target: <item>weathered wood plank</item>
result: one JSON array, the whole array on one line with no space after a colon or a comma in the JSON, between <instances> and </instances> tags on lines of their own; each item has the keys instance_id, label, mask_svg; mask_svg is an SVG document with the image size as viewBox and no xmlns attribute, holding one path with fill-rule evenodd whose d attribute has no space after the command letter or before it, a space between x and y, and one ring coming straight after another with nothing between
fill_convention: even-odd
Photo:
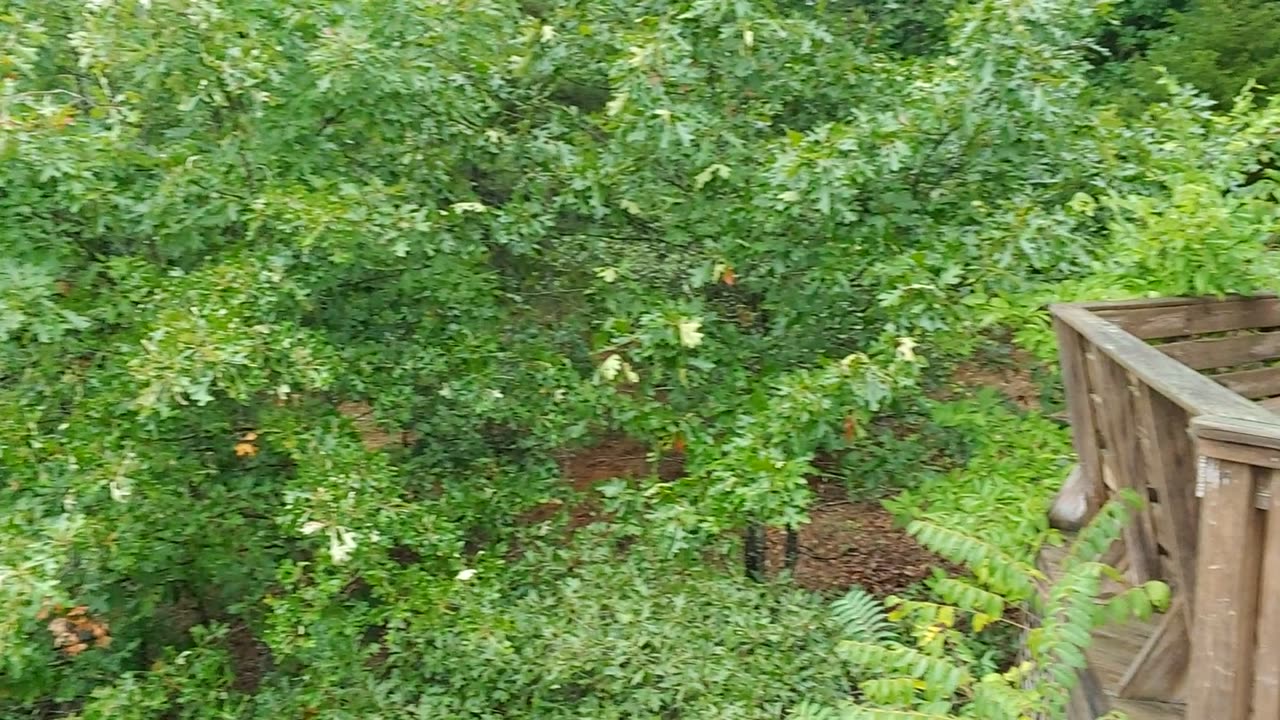
<instances>
[{"instance_id":1,"label":"weathered wood plank","mask_svg":"<svg viewBox=\"0 0 1280 720\"><path fill-rule=\"evenodd\" d=\"M1122 698L1168 702L1181 701L1184 692L1187 669L1190 656L1190 643L1185 598L1179 597L1174 602L1118 682L1115 692Z\"/></svg>"},{"instance_id":2,"label":"weathered wood plank","mask_svg":"<svg viewBox=\"0 0 1280 720\"><path fill-rule=\"evenodd\" d=\"M1058 342L1062 380L1069 415L1074 447L1077 455L1081 477L1079 486L1086 490L1084 499L1086 510L1081 524L1087 523L1096 513L1106 499L1103 484L1101 451L1098 439L1098 429L1093 410L1086 363L1087 350L1084 338L1067 324L1055 317L1054 324Z\"/></svg>"},{"instance_id":3,"label":"weathered wood plank","mask_svg":"<svg viewBox=\"0 0 1280 720\"><path fill-rule=\"evenodd\" d=\"M1086 650L1086 658L1097 675L1099 680L1108 693L1114 694L1126 672L1154 632L1154 625L1140 621L1109 624L1097 629L1092 635L1092 643Z\"/></svg>"},{"instance_id":4,"label":"weathered wood plank","mask_svg":"<svg viewBox=\"0 0 1280 720\"><path fill-rule=\"evenodd\" d=\"M1254 470L1251 466L1211 459L1201 510L1198 566L1194 608L1196 617L1192 632L1192 653L1188 691L1188 717L1219 720L1250 720L1257 598L1261 555L1256 551L1262 538L1264 513L1254 507Z\"/></svg>"},{"instance_id":5,"label":"weathered wood plank","mask_svg":"<svg viewBox=\"0 0 1280 720\"><path fill-rule=\"evenodd\" d=\"M1174 543L1172 525L1167 513L1167 509L1163 502L1149 502L1146 510L1151 514L1155 540L1159 548L1166 552L1173 553ZM1161 572L1158 576L1170 582L1178 582L1173 579L1181 575L1172 575Z\"/></svg>"},{"instance_id":6,"label":"weathered wood plank","mask_svg":"<svg viewBox=\"0 0 1280 720\"><path fill-rule=\"evenodd\" d=\"M1230 416L1205 415L1193 418L1190 423L1191 430L1196 437L1280 450L1280 418L1276 417L1258 419Z\"/></svg>"},{"instance_id":7,"label":"weathered wood plank","mask_svg":"<svg viewBox=\"0 0 1280 720\"><path fill-rule=\"evenodd\" d=\"M1197 446L1201 454L1210 457L1272 469L1280 469L1280 450L1209 439L1201 439Z\"/></svg>"},{"instance_id":8,"label":"weathered wood plank","mask_svg":"<svg viewBox=\"0 0 1280 720\"><path fill-rule=\"evenodd\" d=\"M1129 372L1109 357L1091 352L1088 357L1089 382L1106 400L1100 420L1105 443L1112 458L1117 485L1130 488L1143 498L1149 494L1137 434L1137 419L1135 415L1135 400ZM1128 557L1130 578L1137 583L1160 578L1160 564L1150 512L1142 511L1123 530Z\"/></svg>"},{"instance_id":9,"label":"weathered wood plank","mask_svg":"<svg viewBox=\"0 0 1280 720\"><path fill-rule=\"evenodd\" d=\"M1190 340L1169 343L1155 346L1157 350L1192 369L1199 370L1232 367L1243 364L1280 358L1280 332L1249 334L1223 338Z\"/></svg>"},{"instance_id":10,"label":"weathered wood plank","mask_svg":"<svg viewBox=\"0 0 1280 720\"><path fill-rule=\"evenodd\" d=\"M1129 720L1182 720L1186 717L1184 706L1179 704L1159 703L1146 701L1115 699L1112 704L1113 708L1123 714Z\"/></svg>"},{"instance_id":11,"label":"weathered wood plank","mask_svg":"<svg viewBox=\"0 0 1280 720\"><path fill-rule=\"evenodd\" d=\"M1187 431L1189 419L1187 412L1168 399L1144 385L1140 388L1136 404L1139 433L1145 438L1144 459L1151 485L1155 488L1169 528L1167 548L1176 574L1170 579L1178 591L1190 597L1194 593L1195 583L1196 545L1198 538L1198 503L1195 496L1197 452ZM1190 613L1190 603L1182 606L1183 612Z\"/></svg>"},{"instance_id":12,"label":"weathered wood plank","mask_svg":"<svg viewBox=\"0 0 1280 720\"><path fill-rule=\"evenodd\" d=\"M1269 412L1274 414L1280 412L1280 397L1273 397L1267 398L1258 401L1258 405Z\"/></svg>"},{"instance_id":13,"label":"weathered wood plank","mask_svg":"<svg viewBox=\"0 0 1280 720\"><path fill-rule=\"evenodd\" d=\"M1218 301L1212 298L1196 297L1162 297L1135 298L1120 300L1106 300L1084 301L1070 304L1094 312L1131 310L1136 309L1201 304L1207 304Z\"/></svg>"},{"instance_id":14,"label":"weathered wood plank","mask_svg":"<svg viewBox=\"0 0 1280 720\"><path fill-rule=\"evenodd\" d=\"M1182 364L1102 318L1097 317L1081 307L1069 305L1055 305L1052 309L1054 315L1072 327L1100 351L1112 357L1153 389L1187 411L1190 415L1213 414L1264 420L1274 417L1271 413Z\"/></svg>"},{"instance_id":15,"label":"weathered wood plank","mask_svg":"<svg viewBox=\"0 0 1280 720\"><path fill-rule=\"evenodd\" d=\"M1254 673L1253 713L1255 718L1280 718L1280 511L1267 514L1266 520L1265 543L1262 549L1261 585L1259 593L1261 600L1258 613L1257 640ZM1273 481L1280 475L1280 471L1273 470L1263 471Z\"/></svg>"},{"instance_id":16,"label":"weathered wood plank","mask_svg":"<svg viewBox=\"0 0 1280 720\"><path fill-rule=\"evenodd\" d=\"M1209 376L1214 380L1231 391L1250 399L1264 398L1280 394L1280 367L1268 367L1258 369L1230 372Z\"/></svg>"},{"instance_id":17,"label":"weathered wood plank","mask_svg":"<svg viewBox=\"0 0 1280 720\"><path fill-rule=\"evenodd\" d=\"M1184 303L1172 305L1096 309L1095 313L1142 339L1157 339L1254 328L1280 327L1280 299L1272 297L1253 298Z\"/></svg>"},{"instance_id":18,"label":"weathered wood plank","mask_svg":"<svg viewBox=\"0 0 1280 720\"><path fill-rule=\"evenodd\" d=\"M1111 710L1111 703L1096 675L1090 666L1076 672L1078 683L1072 692L1068 710L1069 717L1098 718L1108 714Z\"/></svg>"},{"instance_id":19,"label":"weathered wood plank","mask_svg":"<svg viewBox=\"0 0 1280 720\"><path fill-rule=\"evenodd\" d=\"M1103 467L1103 483L1109 496L1121 487L1116 480L1118 474L1115 468L1115 455L1109 450L1101 451Z\"/></svg>"}]
</instances>

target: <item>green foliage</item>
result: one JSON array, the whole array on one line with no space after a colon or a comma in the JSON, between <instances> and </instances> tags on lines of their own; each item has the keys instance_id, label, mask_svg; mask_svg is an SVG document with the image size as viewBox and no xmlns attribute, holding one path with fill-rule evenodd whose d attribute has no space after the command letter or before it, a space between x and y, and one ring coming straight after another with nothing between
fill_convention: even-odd
<instances>
[{"instance_id":1,"label":"green foliage","mask_svg":"<svg viewBox=\"0 0 1280 720\"><path fill-rule=\"evenodd\" d=\"M847 639L871 643L880 643L893 639L894 631L882 604L877 598L858 586L854 586L831 604L832 616Z\"/></svg>"},{"instance_id":2,"label":"green foliage","mask_svg":"<svg viewBox=\"0 0 1280 720\"><path fill-rule=\"evenodd\" d=\"M1099 38L1099 44L1106 54L1099 58L1105 69L1113 69L1105 64L1123 63L1145 53L1153 42L1161 37L1169 25L1169 17L1173 12L1185 10L1190 0L1128 0L1117 5L1110 19L1109 27L1103 29Z\"/></svg>"},{"instance_id":3,"label":"green foliage","mask_svg":"<svg viewBox=\"0 0 1280 720\"><path fill-rule=\"evenodd\" d=\"M1016 720L1038 712L1059 718L1064 711L1093 628L1106 622L1146 616L1168 607L1168 587L1158 581L1127 590L1100 603L1100 578L1119 575L1096 561L1099 551L1118 537L1130 509L1140 506L1136 496L1130 495L1108 504L1091 522L1070 549L1060 577L1051 581L1036 569L1009 558L984 540L923 523L913 523L912 533L931 550L966 564L972 573L971 579L943 578L931 584L941 603L890 598L891 619L901 623L914 639L914 648L888 640L846 641L840 645L839 657L862 677L856 702L827 707L814 703L798 708L795 718L968 717ZM1017 624L1017 619L1030 616L1040 619L1037 627L1025 629L1027 660L1003 671L981 669L969 650L968 639L998 625Z\"/></svg>"},{"instance_id":4,"label":"green foliage","mask_svg":"<svg viewBox=\"0 0 1280 720\"><path fill-rule=\"evenodd\" d=\"M1253 82L1272 90L1280 80L1280 7L1268 0L1194 0L1185 10L1171 14L1171 26L1152 44L1146 59L1153 66L1165 68L1180 80L1205 92L1208 96L1224 106L1229 105L1247 83Z\"/></svg>"},{"instance_id":5,"label":"green foliage","mask_svg":"<svg viewBox=\"0 0 1280 720\"><path fill-rule=\"evenodd\" d=\"M487 568L454 585L445 614L424 607L384 606L377 616L377 646L343 659L306 653L308 673L291 682L268 682L251 702L228 690L224 658L189 655L164 661L162 671L129 677L96 691L80 718L148 718L160 705L181 711L183 717L302 717L318 712L326 717L353 718L409 712L422 717L477 718L621 718L676 716L694 718L774 718L803 698L838 701L848 680L845 670L830 661L838 639L821 603L793 589L772 587L762 590L713 570L673 565L654 555L616 554L599 537L587 537L571 548L536 552L500 570ZM368 623L361 613L336 608L332 622ZM510 576L525 578L522 588L511 587ZM188 688L203 688L204 695L189 694Z\"/></svg>"},{"instance_id":6,"label":"green foliage","mask_svg":"<svg viewBox=\"0 0 1280 720\"><path fill-rule=\"evenodd\" d=\"M1070 437L1062 427L1038 412L1020 413L1006 406L995 391L981 391L973 399L936 404L932 413L934 422L974 438L974 445L964 466L942 474L924 476L917 485L886 501L885 506L906 522L917 518L937 527L988 538L991 544L1024 563L1029 561L1040 544L1056 535L1048 526L1047 510L1066 473L1071 456Z\"/></svg>"},{"instance_id":7,"label":"green foliage","mask_svg":"<svg viewBox=\"0 0 1280 720\"><path fill-rule=\"evenodd\" d=\"M1264 171L1278 110L1241 103L1215 111L1185 89L1139 118L1099 105L1084 54L1112 7L1102 0L1021 0L903 5L721 1L309 0L11 0L0 14L0 583L0 715L22 717L170 714L179 717L498 716L508 706L545 718L587 706L601 717L657 714L676 706L688 717L780 712L806 695L833 702L848 678L813 661L805 601L792 599L776 632L761 625L777 596L691 571L747 523L803 524L815 458L873 444L876 419L921 402L924 373L972 353L989 329L1011 327L1021 343L1047 354L1045 299L1121 294L1249 291L1273 283L1274 184ZM926 538L978 563L987 592L1025 591L1017 570L1048 533L1041 512L1067 456L1064 435L1035 413L1018 423L989 397L934 407L932 423L972 436L968 469L923 479L893 506ZM546 508L580 499L559 474L559 453L611 433L627 434L655 452L683 451L685 476L603 484L611 535L635 556L597 555L577 544L553 561L540 556L561 537ZM998 528L985 554L934 528ZM69 610L100 633L90 644L60 641ZM983 668L969 673L975 701L1006 702ZM592 623L564 622L568 606L586 618L615 614L616 645ZM898 697L911 673L898 672L866 686L881 697ZM709 596L667 611L693 577ZM1072 578L1086 591L1099 570L1085 563ZM990 600L949 587L950 597L987 608Z\"/></svg>"}]
</instances>

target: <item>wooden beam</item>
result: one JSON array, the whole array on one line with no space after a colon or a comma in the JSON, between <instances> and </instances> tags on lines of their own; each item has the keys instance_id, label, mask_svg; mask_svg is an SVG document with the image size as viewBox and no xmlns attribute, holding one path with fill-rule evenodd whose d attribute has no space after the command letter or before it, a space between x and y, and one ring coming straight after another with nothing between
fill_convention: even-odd
<instances>
[{"instance_id":1,"label":"wooden beam","mask_svg":"<svg viewBox=\"0 0 1280 720\"><path fill-rule=\"evenodd\" d=\"M1094 670L1087 666L1077 671L1077 683L1071 692L1068 708L1068 720L1092 720L1105 716L1111 712L1111 703Z\"/></svg>"},{"instance_id":2,"label":"wooden beam","mask_svg":"<svg viewBox=\"0 0 1280 720\"><path fill-rule=\"evenodd\" d=\"M1173 603L1149 638L1120 679L1115 692L1121 698L1165 702L1180 702L1185 691L1185 683L1190 654L1190 641L1187 622L1189 602L1180 596Z\"/></svg>"},{"instance_id":3,"label":"wooden beam","mask_svg":"<svg viewBox=\"0 0 1280 720\"><path fill-rule=\"evenodd\" d=\"M1280 332L1248 334L1222 338L1180 341L1155 346L1159 351L1190 368L1198 370L1232 367L1244 364L1280 358Z\"/></svg>"},{"instance_id":4,"label":"wooden beam","mask_svg":"<svg viewBox=\"0 0 1280 720\"><path fill-rule=\"evenodd\" d=\"M1209 376L1215 381L1232 391L1249 399L1264 398L1280 394L1280 367L1268 367L1258 369L1230 372Z\"/></svg>"},{"instance_id":5,"label":"wooden beam","mask_svg":"<svg viewBox=\"0 0 1280 720\"><path fill-rule=\"evenodd\" d=\"M1229 416L1207 415L1193 418L1190 423L1191 432L1198 438L1215 440L1276 450L1280 450L1280 417L1274 416L1269 418L1257 419Z\"/></svg>"},{"instance_id":6,"label":"wooden beam","mask_svg":"<svg viewBox=\"0 0 1280 720\"><path fill-rule=\"evenodd\" d=\"M1274 417L1271 413L1178 362L1111 323L1092 314L1083 308L1071 305L1056 305L1051 308L1054 315L1076 330L1100 351L1112 357L1154 390L1181 407L1191 415L1213 414L1256 419L1264 421Z\"/></svg>"},{"instance_id":7,"label":"wooden beam","mask_svg":"<svg viewBox=\"0 0 1280 720\"><path fill-rule=\"evenodd\" d=\"M1106 400L1103 404L1100 422L1106 447L1114 459L1117 486L1130 488L1144 499L1148 496L1148 485L1137 433L1134 391L1128 371L1109 357L1092 351L1088 357L1089 381ZM1130 579L1136 584L1160 578L1159 554L1149 509L1144 508L1123 529L1129 564Z\"/></svg>"},{"instance_id":8,"label":"wooden beam","mask_svg":"<svg viewBox=\"0 0 1280 720\"><path fill-rule=\"evenodd\" d=\"M1201 455L1271 469L1280 469L1280 450L1209 439L1200 439L1197 443L1197 450Z\"/></svg>"},{"instance_id":9,"label":"wooden beam","mask_svg":"<svg viewBox=\"0 0 1280 720\"><path fill-rule=\"evenodd\" d=\"M1054 325L1058 342L1062 381L1066 398L1074 449L1077 455L1080 475L1078 487L1084 491L1085 512L1080 524L1086 524L1096 513L1106 499L1103 484L1101 451L1098 439L1098 429L1091 398L1087 367L1087 344L1083 337L1066 323L1055 318Z\"/></svg>"},{"instance_id":10,"label":"wooden beam","mask_svg":"<svg viewBox=\"0 0 1280 720\"><path fill-rule=\"evenodd\" d=\"M1275 462L1280 444L1280 417L1273 417L1271 422L1260 422L1237 418L1214 416L1201 416L1192 419L1188 430L1196 439L1197 453L1206 458L1214 458L1269 468ZM1265 510L1270 509L1273 490L1272 478L1268 475L1258 479L1254 507Z\"/></svg>"},{"instance_id":11,"label":"wooden beam","mask_svg":"<svg viewBox=\"0 0 1280 720\"><path fill-rule=\"evenodd\" d=\"M1095 314L1109 320L1137 337L1144 339L1157 339L1254 328L1280 327L1280 299L1272 297L1255 297L1246 299L1214 300L1170 305L1096 309Z\"/></svg>"},{"instance_id":12,"label":"wooden beam","mask_svg":"<svg viewBox=\"0 0 1280 720\"><path fill-rule=\"evenodd\" d=\"M1192 657L1189 673L1187 717L1220 720L1249 720L1253 693L1254 633L1257 620L1257 603L1264 513L1254 507L1254 467L1228 461L1211 460L1201 512L1197 582L1194 607L1196 619L1192 631Z\"/></svg>"},{"instance_id":13,"label":"wooden beam","mask_svg":"<svg viewBox=\"0 0 1280 720\"><path fill-rule=\"evenodd\" d=\"M1254 673L1253 714L1255 718L1280 718L1280 510L1275 513L1267 513L1265 543L1261 551L1262 559L1260 597L1262 601L1258 611L1257 640ZM1274 481L1280 474L1280 470L1263 471Z\"/></svg>"},{"instance_id":14,"label":"wooden beam","mask_svg":"<svg viewBox=\"0 0 1280 720\"><path fill-rule=\"evenodd\" d=\"M1188 414L1168 399L1144 385L1139 388L1136 405L1138 421L1138 431L1143 441L1143 460L1151 484L1156 490L1165 519L1168 523L1169 551L1174 573L1170 579L1178 592L1189 598L1194 595L1196 556L1198 533L1198 503L1196 497L1196 452L1192 439L1187 432ZM1189 601L1182 606L1183 611L1189 613L1191 608Z\"/></svg>"},{"instance_id":15,"label":"wooden beam","mask_svg":"<svg viewBox=\"0 0 1280 720\"><path fill-rule=\"evenodd\" d=\"M1171 297L1161 296L1159 297L1123 299L1119 300L1101 300L1076 302L1071 304L1092 312L1131 310L1158 307L1163 307L1210 303L1216 301L1212 298L1196 297Z\"/></svg>"}]
</instances>

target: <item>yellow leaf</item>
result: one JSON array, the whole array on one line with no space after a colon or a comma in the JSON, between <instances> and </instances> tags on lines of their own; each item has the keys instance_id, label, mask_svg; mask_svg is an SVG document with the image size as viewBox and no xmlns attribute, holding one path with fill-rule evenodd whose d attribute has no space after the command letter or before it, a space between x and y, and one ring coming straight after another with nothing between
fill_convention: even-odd
<instances>
[{"instance_id":1,"label":"yellow leaf","mask_svg":"<svg viewBox=\"0 0 1280 720\"><path fill-rule=\"evenodd\" d=\"M678 338L681 345L690 348L694 348L701 344L705 334L700 332L701 322L702 321L688 318L683 318L677 324Z\"/></svg>"},{"instance_id":2,"label":"yellow leaf","mask_svg":"<svg viewBox=\"0 0 1280 720\"><path fill-rule=\"evenodd\" d=\"M955 622L955 609L950 606L942 606L938 608L937 619L939 623L948 628L953 627Z\"/></svg>"}]
</instances>

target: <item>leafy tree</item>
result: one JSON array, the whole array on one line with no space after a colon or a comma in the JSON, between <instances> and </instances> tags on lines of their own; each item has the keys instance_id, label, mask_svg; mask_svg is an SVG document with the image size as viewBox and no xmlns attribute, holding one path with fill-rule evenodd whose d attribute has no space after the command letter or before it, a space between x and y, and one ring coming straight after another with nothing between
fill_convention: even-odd
<instances>
[{"instance_id":1,"label":"leafy tree","mask_svg":"<svg viewBox=\"0 0 1280 720\"><path fill-rule=\"evenodd\" d=\"M1152 65L1166 68L1179 79L1203 91L1220 104L1228 105L1247 83L1254 82L1270 92L1280 78L1280 5L1269 0L1243 0L1239 2L1225 2L1221 0L1196 0L1186 10L1172 14L1170 29L1153 43L1147 55L1148 62Z\"/></svg>"},{"instance_id":2,"label":"leafy tree","mask_svg":"<svg viewBox=\"0 0 1280 720\"><path fill-rule=\"evenodd\" d=\"M862 41L876 21L816 6L737 0L516 2L512 0L395 1L11 0L0 15L0 459L6 492L0 500L0 706L9 717L170 711L185 717L304 716L318 707L360 716L442 708L486 718L509 700L548 714L585 699L624 714L635 688L601 671L599 638L571 632L547 639L559 603L580 599L592 613L640 583L676 596L743 526L803 524L813 459L864 441L871 420L921 392L923 370L971 353L984 329L1012 325L1023 343L1044 351L1044 298L1109 293L1251 290L1274 278L1272 183L1261 169L1276 107L1214 110L1187 90L1137 120L1098 105L1083 54L1109 4L1092 0L992 0L955 6L946 43L923 52ZM699 713L783 707L808 683L823 697L838 673L795 669L808 607L792 596L768 663L726 661L703 675L663 670L638 638L651 631L675 654L726 646L725 635L676 632L672 615L618 625L644 672L645 707L687 703ZM577 552L543 568L529 563L560 535L530 512L576 499L557 471L556 452L617 431L686 458L684 478L607 483L615 542L628 541L633 560ZM531 668L508 687L485 672L496 624L508 606L526 614L517 636L548 660L555 642L590 647L588 666L559 655L574 681L543 686ZM725 580L695 615L708 624L761 617L766 600ZM768 703L749 705L742 675L770 676ZM264 661L248 672L243 637ZM495 584L477 599L471 573Z\"/></svg>"}]
</instances>

